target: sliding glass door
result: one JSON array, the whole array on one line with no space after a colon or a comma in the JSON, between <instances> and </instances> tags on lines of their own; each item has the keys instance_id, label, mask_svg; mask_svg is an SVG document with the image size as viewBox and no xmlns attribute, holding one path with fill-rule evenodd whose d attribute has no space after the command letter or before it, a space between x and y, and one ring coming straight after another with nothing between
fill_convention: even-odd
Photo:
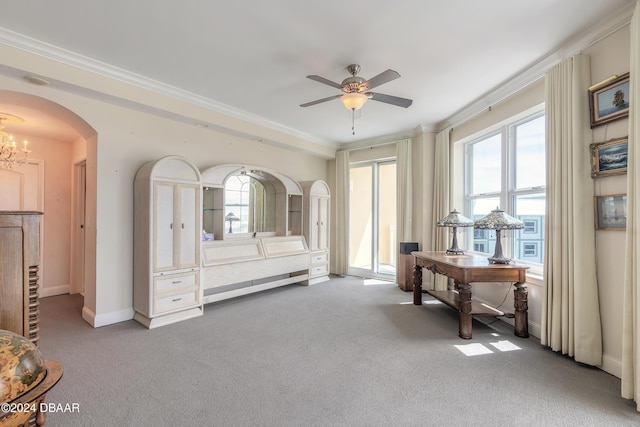
<instances>
[{"instance_id":1,"label":"sliding glass door","mask_svg":"<svg viewBox=\"0 0 640 427\"><path fill-rule=\"evenodd\" d=\"M383 162L372 162L352 165L350 169L349 231L349 274L365 277L374 277L393 280L395 276L395 266L397 257L396 226L396 161L385 161Z\"/></svg>"}]
</instances>

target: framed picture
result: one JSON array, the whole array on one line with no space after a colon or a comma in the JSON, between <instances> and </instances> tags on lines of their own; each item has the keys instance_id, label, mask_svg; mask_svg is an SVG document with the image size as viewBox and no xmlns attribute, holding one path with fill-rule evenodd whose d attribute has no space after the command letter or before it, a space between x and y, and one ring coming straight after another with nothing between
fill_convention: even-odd
<instances>
[{"instance_id":1,"label":"framed picture","mask_svg":"<svg viewBox=\"0 0 640 427\"><path fill-rule=\"evenodd\" d=\"M627 117L629 113L630 92L629 91L629 72L603 86L589 91L590 117L591 128L622 118Z\"/></svg>"},{"instance_id":2,"label":"framed picture","mask_svg":"<svg viewBox=\"0 0 640 427\"><path fill-rule=\"evenodd\" d=\"M596 230L626 230L627 198L626 194L613 194L615 195L594 196L595 214L595 226Z\"/></svg>"},{"instance_id":3,"label":"framed picture","mask_svg":"<svg viewBox=\"0 0 640 427\"><path fill-rule=\"evenodd\" d=\"M591 160L591 174L592 178L614 175L627 174L628 148L628 137L623 138L613 139L606 142L596 143L590 144Z\"/></svg>"}]
</instances>

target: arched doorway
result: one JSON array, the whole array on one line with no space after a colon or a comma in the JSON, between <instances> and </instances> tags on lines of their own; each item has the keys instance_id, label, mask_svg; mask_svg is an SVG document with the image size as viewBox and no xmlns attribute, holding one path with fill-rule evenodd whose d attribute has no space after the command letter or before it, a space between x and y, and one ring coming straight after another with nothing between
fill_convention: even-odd
<instances>
[{"instance_id":1,"label":"arched doorway","mask_svg":"<svg viewBox=\"0 0 640 427\"><path fill-rule=\"evenodd\" d=\"M11 191L0 194L0 209L35 209L43 212L41 232L41 276L39 293L41 297L70 293L82 293L84 300L83 318L86 311L95 312L95 274L96 252L95 248L96 188L95 169L96 161L93 147L97 144L97 132L79 116L65 107L41 97L18 92L0 90L0 111L22 118L22 123L6 124L5 131L13 135L20 144L26 139L30 150L26 167L16 166L12 168L12 179L3 179L3 185L11 187ZM15 206L21 200L29 205Z\"/></svg>"}]
</instances>

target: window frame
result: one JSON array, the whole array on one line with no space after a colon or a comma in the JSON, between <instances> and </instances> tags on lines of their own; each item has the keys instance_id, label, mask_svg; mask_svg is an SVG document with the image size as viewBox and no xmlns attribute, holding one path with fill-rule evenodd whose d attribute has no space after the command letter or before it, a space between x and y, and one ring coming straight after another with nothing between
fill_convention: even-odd
<instances>
[{"instance_id":1,"label":"window frame","mask_svg":"<svg viewBox=\"0 0 640 427\"><path fill-rule=\"evenodd\" d=\"M473 220L472 208L475 201L492 198L499 199L499 207L511 215L515 213L515 204L518 196L537 195L542 194L546 198L546 185L520 188L516 188L516 143L516 131L517 127L545 116L544 105L533 110L511 118L477 133L464 141L460 141L463 145L463 188L464 214ZM471 193L472 183L473 145L491 138L499 134L501 138L500 159L500 191L496 192L476 193ZM516 252L516 239L511 236L501 241L505 256L514 257ZM540 263L514 258L517 262L531 267L530 273L542 276L544 259ZM465 233L465 246L469 248L469 252L481 255L488 254L475 251L475 241L473 233ZM544 239L544 229L545 223L543 215L542 223L538 223L534 226ZM495 239L494 233L488 239Z\"/></svg>"}]
</instances>

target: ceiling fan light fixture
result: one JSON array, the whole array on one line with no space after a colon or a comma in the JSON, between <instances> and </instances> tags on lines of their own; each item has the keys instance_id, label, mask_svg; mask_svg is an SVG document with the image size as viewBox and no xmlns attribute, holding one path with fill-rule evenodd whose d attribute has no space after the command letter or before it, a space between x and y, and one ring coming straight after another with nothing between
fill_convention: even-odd
<instances>
[{"instance_id":1,"label":"ceiling fan light fixture","mask_svg":"<svg viewBox=\"0 0 640 427\"><path fill-rule=\"evenodd\" d=\"M365 104L368 99L368 96L362 93L346 93L339 97L341 101L346 108L351 111L358 110Z\"/></svg>"}]
</instances>

